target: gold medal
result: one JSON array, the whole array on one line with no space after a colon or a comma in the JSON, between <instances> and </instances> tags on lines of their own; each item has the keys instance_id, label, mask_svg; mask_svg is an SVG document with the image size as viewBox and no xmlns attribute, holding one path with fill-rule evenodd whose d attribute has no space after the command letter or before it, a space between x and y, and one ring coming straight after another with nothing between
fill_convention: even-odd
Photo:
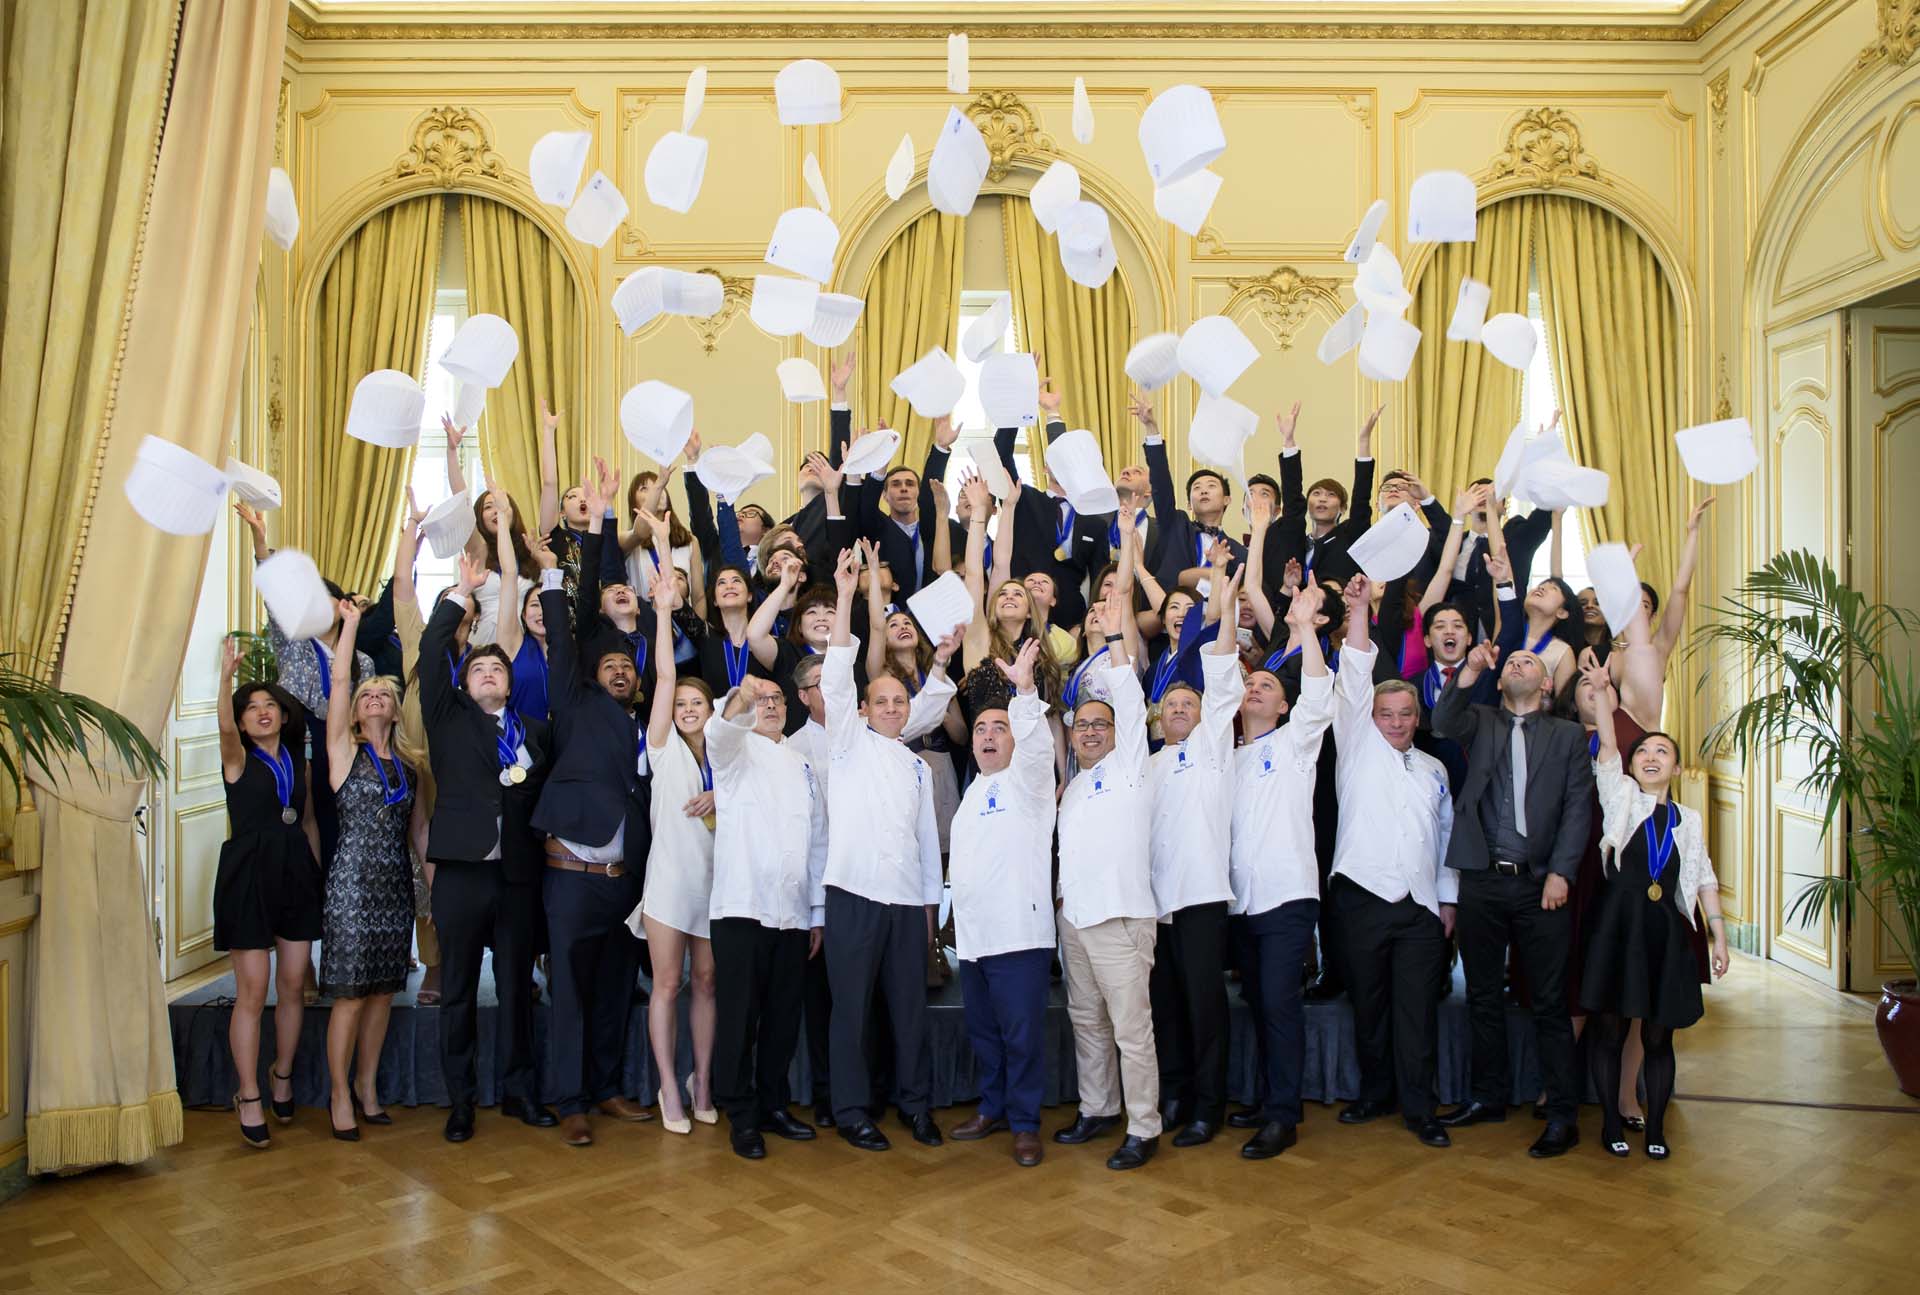
<instances>
[{"instance_id":1,"label":"gold medal","mask_svg":"<svg viewBox=\"0 0 1920 1295\"><path fill-rule=\"evenodd\" d=\"M510 767L508 774L511 782L516 785L524 783L527 776L525 768L516 764Z\"/></svg>"},{"instance_id":2,"label":"gold medal","mask_svg":"<svg viewBox=\"0 0 1920 1295\"><path fill-rule=\"evenodd\" d=\"M1648 898L1652 901L1658 902L1663 897L1663 888L1657 881L1651 883L1647 889Z\"/></svg>"},{"instance_id":3,"label":"gold medal","mask_svg":"<svg viewBox=\"0 0 1920 1295\"><path fill-rule=\"evenodd\" d=\"M716 828L717 815L713 813L707 813L700 818L708 832L713 832Z\"/></svg>"}]
</instances>

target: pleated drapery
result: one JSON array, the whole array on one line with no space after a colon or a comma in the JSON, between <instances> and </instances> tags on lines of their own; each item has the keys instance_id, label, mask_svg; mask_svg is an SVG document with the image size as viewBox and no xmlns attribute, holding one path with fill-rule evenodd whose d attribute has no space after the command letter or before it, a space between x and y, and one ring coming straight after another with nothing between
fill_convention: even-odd
<instances>
[{"instance_id":1,"label":"pleated drapery","mask_svg":"<svg viewBox=\"0 0 1920 1295\"><path fill-rule=\"evenodd\" d=\"M961 299L964 250L963 219L930 209L900 232L877 259L862 293L867 304L856 338L858 373L854 383L854 426L857 432L885 424L903 435L898 461L919 469L931 439L932 421L913 413L907 401L893 393L889 382L935 346L953 352Z\"/></svg>"}]
</instances>

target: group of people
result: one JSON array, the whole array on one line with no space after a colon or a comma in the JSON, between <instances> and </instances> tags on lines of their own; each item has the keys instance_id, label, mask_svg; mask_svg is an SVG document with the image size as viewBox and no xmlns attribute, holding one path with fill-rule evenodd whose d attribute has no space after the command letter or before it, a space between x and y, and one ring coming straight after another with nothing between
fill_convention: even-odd
<instances>
[{"instance_id":1,"label":"group of people","mask_svg":"<svg viewBox=\"0 0 1920 1295\"><path fill-rule=\"evenodd\" d=\"M806 456L791 517L709 494L678 462L619 487L603 461L562 494L546 413L536 525L501 490L482 495L456 580L424 616L413 591L423 512L408 501L389 585L376 600L340 590L334 626L300 641L270 625L278 678L233 686L221 744L231 827L216 886L216 947L232 951L238 994L230 1032L242 1137L267 1146L266 1111L287 1122L311 941L320 939L334 1136L389 1121L375 1085L389 1010L415 949L436 968L449 1141L475 1134L477 995L487 949L499 1008L501 1112L589 1145L591 1116L660 1122L681 1135L726 1114L732 1149L749 1160L830 1127L857 1149L885 1151L888 1105L918 1143L940 1145L931 1092L926 989L952 947L980 1093L979 1109L947 1135L969 1141L1007 1132L1017 1164L1040 1163L1049 984L1064 976L1079 1111L1051 1140L1069 1147L1119 1135L1106 1164L1122 1171L1242 1127L1245 1159L1280 1156L1300 1136L1307 1000L1348 998L1362 1080L1341 1124L1398 1116L1423 1144L1507 1116L1518 1080L1506 1054L1509 992L1530 1009L1541 1078L1539 1158L1577 1145L1579 1102L1591 1073L1607 1152L1664 1158L1676 1031L1701 1016L1701 984L1728 968L1726 932L1699 816L1671 796L1683 753L1658 726L1706 504L1694 511L1665 609L1654 589L1617 643L1592 596L1559 578L1559 513L1509 514L1483 479L1445 507L1407 470L1374 479L1371 415L1359 432L1352 483L1304 480L1293 409L1279 416L1279 473L1236 483L1200 467L1179 497L1150 405L1136 401L1142 461L1117 471L1118 511L1087 517L1018 466L1013 428L996 434L1006 498L966 472L946 488L955 427L939 419L922 465L849 476L851 356L833 365L829 452ZM1427 555L1407 577L1376 584L1348 554L1373 517L1406 501L1430 522ZM1449 1111L1437 1107L1438 1015L1458 949L1473 1044L1470 1096ZM1228 1112L1228 972L1254 1015L1260 1093L1250 1109ZM657 1094L623 1093L620 1066L642 956ZM906 600L950 571L963 578L972 618L930 636ZM553 1011L543 1102L531 1039L540 955ZM278 985L275 1059L260 1093L260 1025L270 979ZM792 1094L787 1077L804 1033L814 1092ZM1041 383L1044 436L1065 431L1057 392ZM1551 541L1553 574L1525 589L1536 550ZM683 1092L679 1004L684 988L692 1070ZM264 558L265 527L242 508Z\"/></svg>"}]
</instances>

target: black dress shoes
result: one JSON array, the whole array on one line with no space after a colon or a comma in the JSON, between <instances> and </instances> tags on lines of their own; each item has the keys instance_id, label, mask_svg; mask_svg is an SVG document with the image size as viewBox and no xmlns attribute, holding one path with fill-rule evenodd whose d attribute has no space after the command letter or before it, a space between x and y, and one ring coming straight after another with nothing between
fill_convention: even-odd
<instances>
[{"instance_id":1,"label":"black dress shoes","mask_svg":"<svg viewBox=\"0 0 1920 1295\"><path fill-rule=\"evenodd\" d=\"M1362 1099L1351 1103L1341 1110L1337 1117L1339 1123L1351 1125L1363 1124L1394 1112L1397 1108L1393 1102Z\"/></svg>"},{"instance_id":2,"label":"black dress shoes","mask_svg":"<svg viewBox=\"0 0 1920 1295\"><path fill-rule=\"evenodd\" d=\"M814 1123L817 1128L824 1129L832 1129L837 1126L832 1107L825 1104L817 1104L814 1109Z\"/></svg>"},{"instance_id":3,"label":"black dress shoes","mask_svg":"<svg viewBox=\"0 0 1920 1295\"><path fill-rule=\"evenodd\" d=\"M730 1134L731 1147L735 1154L745 1159L754 1160L764 1159L766 1155L766 1146L761 1133L755 1130L734 1128ZM812 1130L807 1130L808 1136L813 1136Z\"/></svg>"},{"instance_id":4,"label":"black dress shoes","mask_svg":"<svg viewBox=\"0 0 1920 1295\"><path fill-rule=\"evenodd\" d=\"M500 1113L504 1116L518 1119L531 1127L548 1128L557 1126L559 1120L553 1111L539 1102L513 1097L503 1097L499 1104Z\"/></svg>"},{"instance_id":5,"label":"black dress shoes","mask_svg":"<svg viewBox=\"0 0 1920 1295\"><path fill-rule=\"evenodd\" d=\"M1265 1123L1263 1112L1257 1108L1250 1108L1230 1113L1225 1121L1229 1127L1237 1129L1257 1129Z\"/></svg>"},{"instance_id":6,"label":"black dress shoes","mask_svg":"<svg viewBox=\"0 0 1920 1295\"><path fill-rule=\"evenodd\" d=\"M1545 1130L1529 1149L1529 1156L1535 1158L1553 1158L1564 1154L1578 1144L1579 1136L1577 1124L1549 1120Z\"/></svg>"},{"instance_id":7,"label":"black dress shoes","mask_svg":"<svg viewBox=\"0 0 1920 1295\"><path fill-rule=\"evenodd\" d=\"M930 1112L924 1112L908 1117L903 1111L902 1122L910 1131L915 1142L936 1148L944 1144L941 1133Z\"/></svg>"},{"instance_id":8,"label":"black dress shoes","mask_svg":"<svg viewBox=\"0 0 1920 1295\"><path fill-rule=\"evenodd\" d=\"M1057 1131L1052 1138L1057 1143L1071 1145L1083 1144L1121 1124L1119 1115L1096 1117L1080 1114L1071 1125Z\"/></svg>"},{"instance_id":9,"label":"black dress shoes","mask_svg":"<svg viewBox=\"0 0 1920 1295\"><path fill-rule=\"evenodd\" d=\"M1142 1167L1155 1154L1159 1141L1158 1136L1146 1138L1129 1135L1123 1141L1121 1145L1108 1159L1106 1164L1109 1169L1123 1171Z\"/></svg>"},{"instance_id":10,"label":"black dress shoes","mask_svg":"<svg viewBox=\"0 0 1920 1295\"><path fill-rule=\"evenodd\" d=\"M1452 1146L1449 1134L1436 1119L1430 1117L1420 1122L1409 1122L1408 1127L1420 1142L1430 1147L1443 1148Z\"/></svg>"},{"instance_id":11,"label":"black dress shoes","mask_svg":"<svg viewBox=\"0 0 1920 1295\"><path fill-rule=\"evenodd\" d=\"M1172 1145L1177 1148L1183 1148L1201 1145L1211 1141L1217 1134L1219 1127L1217 1123L1204 1120L1194 1120L1172 1138Z\"/></svg>"},{"instance_id":12,"label":"black dress shoes","mask_svg":"<svg viewBox=\"0 0 1920 1295\"><path fill-rule=\"evenodd\" d=\"M1241 1149L1241 1157L1251 1160L1262 1160L1275 1157L1297 1142L1297 1126L1274 1121L1264 1124L1260 1129Z\"/></svg>"},{"instance_id":13,"label":"black dress shoes","mask_svg":"<svg viewBox=\"0 0 1920 1295\"><path fill-rule=\"evenodd\" d=\"M817 1136L815 1130L804 1122L795 1118L784 1108L774 1108L759 1125L760 1132L769 1132L788 1140L799 1141L814 1140Z\"/></svg>"},{"instance_id":14,"label":"black dress shoes","mask_svg":"<svg viewBox=\"0 0 1920 1295\"><path fill-rule=\"evenodd\" d=\"M837 1130L842 1139L855 1148L865 1151L879 1152L889 1150L891 1144L884 1134L872 1120L868 1119L851 1126L840 1124Z\"/></svg>"},{"instance_id":15,"label":"black dress shoes","mask_svg":"<svg viewBox=\"0 0 1920 1295\"><path fill-rule=\"evenodd\" d=\"M1446 1128L1458 1128L1483 1123L1497 1123L1505 1121L1507 1114L1504 1108L1472 1100L1437 1115L1437 1123Z\"/></svg>"},{"instance_id":16,"label":"black dress shoes","mask_svg":"<svg viewBox=\"0 0 1920 1295\"><path fill-rule=\"evenodd\" d=\"M1163 1128L1174 1129L1184 1126L1194 1118L1192 1103L1176 1099L1162 1103L1161 1110Z\"/></svg>"},{"instance_id":17,"label":"black dress shoes","mask_svg":"<svg viewBox=\"0 0 1920 1295\"><path fill-rule=\"evenodd\" d=\"M461 1143L470 1139L474 1131L474 1107L470 1105L453 1105L446 1122L444 1136L447 1141L454 1143Z\"/></svg>"}]
</instances>

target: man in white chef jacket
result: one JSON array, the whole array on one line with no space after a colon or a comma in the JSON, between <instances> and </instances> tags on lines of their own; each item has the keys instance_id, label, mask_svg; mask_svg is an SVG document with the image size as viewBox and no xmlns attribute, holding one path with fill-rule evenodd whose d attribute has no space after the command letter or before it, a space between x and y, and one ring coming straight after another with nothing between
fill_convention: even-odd
<instances>
[{"instance_id":1,"label":"man in white chef jacket","mask_svg":"<svg viewBox=\"0 0 1920 1295\"><path fill-rule=\"evenodd\" d=\"M1059 803L1060 930L1068 990L1068 1013L1074 1032L1081 1109L1074 1123L1054 1135L1056 1143L1083 1144L1119 1125L1123 1089L1127 1135L1106 1164L1117 1171L1142 1167L1156 1151L1162 1126L1148 983L1155 954L1157 908L1152 891L1149 856L1150 791L1145 700L1139 680L1130 666L1120 622L1130 599L1109 598L1098 617L1110 661L1104 671L1111 703L1084 700L1073 715L1072 740L1079 770Z\"/></svg>"},{"instance_id":2,"label":"man in white chef jacket","mask_svg":"<svg viewBox=\"0 0 1920 1295\"><path fill-rule=\"evenodd\" d=\"M1054 941L1051 844L1055 815L1054 743L1046 709L1033 684L1039 641L1030 637L1011 666L996 661L1016 690L1009 707L981 710L972 723L972 749L978 772L953 816L950 834L950 873L964 1012L981 1092L979 1112L951 1131L956 1140L975 1140L1010 1129L1014 1161L1025 1168L1040 1163L1039 1119L1045 1081L1044 1024Z\"/></svg>"}]
</instances>

